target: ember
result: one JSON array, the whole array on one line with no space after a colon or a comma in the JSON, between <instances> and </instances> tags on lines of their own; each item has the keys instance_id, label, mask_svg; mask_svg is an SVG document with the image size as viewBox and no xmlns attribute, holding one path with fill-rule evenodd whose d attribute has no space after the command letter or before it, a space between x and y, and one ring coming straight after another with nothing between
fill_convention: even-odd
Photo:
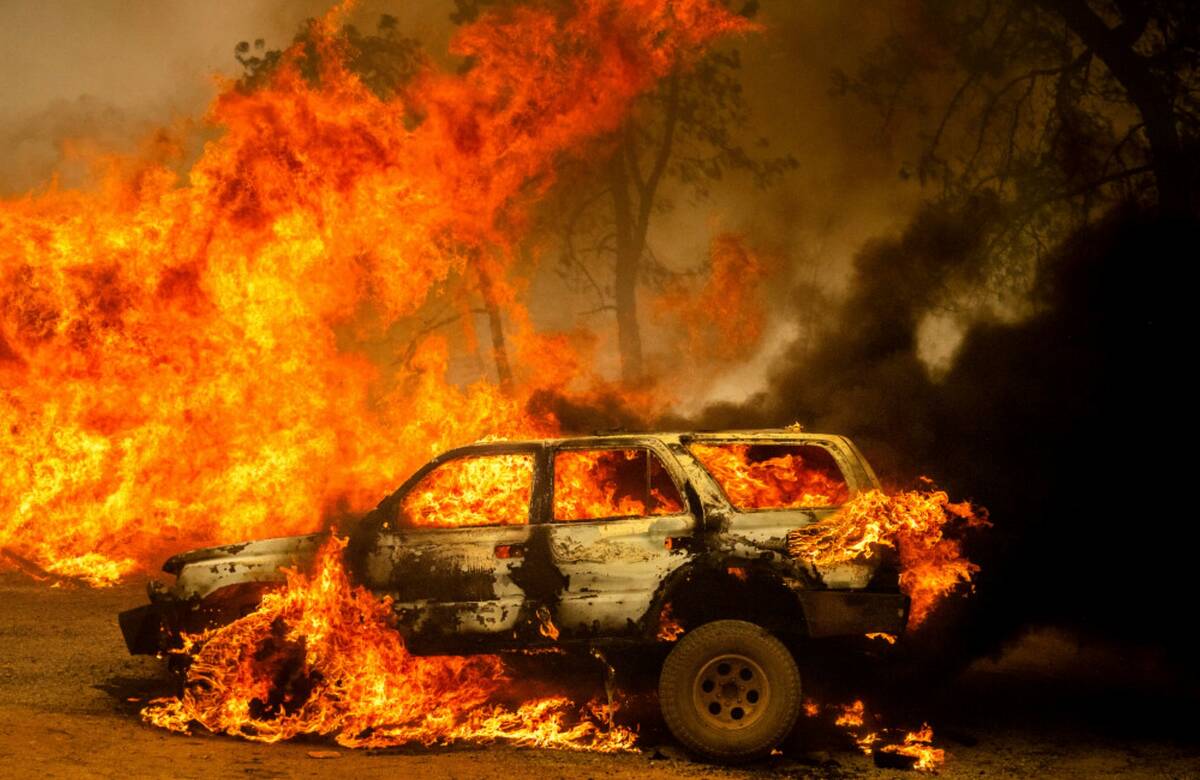
<instances>
[{"instance_id":1,"label":"ember","mask_svg":"<svg viewBox=\"0 0 1200 780\"><path fill-rule=\"evenodd\" d=\"M382 747L414 742L429 745L466 740L611 752L633 748L633 733L607 724L607 707L594 702L580 706L558 696L510 704L505 696L510 680L497 656L417 657L408 653L400 636L390 626L391 602L350 584L341 560L345 541L334 538L323 548L312 576L289 571L286 587L266 595L258 611L207 634L189 638L186 651L193 657L181 697L154 700L142 711L145 721L177 732L196 727L262 742L274 742L306 734L330 736L345 747Z\"/></svg>"},{"instance_id":2,"label":"ember","mask_svg":"<svg viewBox=\"0 0 1200 780\"><path fill-rule=\"evenodd\" d=\"M660 613L658 630L656 636L660 641L669 642L675 642L685 631L683 626L672 613L672 608L670 603L666 603Z\"/></svg>"}]
</instances>

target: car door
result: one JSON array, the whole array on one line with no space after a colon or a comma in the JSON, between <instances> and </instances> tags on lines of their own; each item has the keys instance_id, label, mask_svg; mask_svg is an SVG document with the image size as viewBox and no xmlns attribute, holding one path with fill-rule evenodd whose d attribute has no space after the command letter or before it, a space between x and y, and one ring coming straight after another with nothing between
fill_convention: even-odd
<instances>
[{"instance_id":1,"label":"car door","mask_svg":"<svg viewBox=\"0 0 1200 780\"><path fill-rule=\"evenodd\" d=\"M369 587L392 597L401 630L410 636L433 640L488 635L509 631L516 625L526 596L514 581L513 570L520 565L530 531L531 506L538 489L538 449L535 445L463 450L443 455L418 472L396 498L393 517L382 523L364 564Z\"/></svg>"},{"instance_id":2,"label":"car door","mask_svg":"<svg viewBox=\"0 0 1200 780\"><path fill-rule=\"evenodd\" d=\"M569 636L615 635L632 632L649 607L661 582L689 557L683 540L693 535L697 525L684 496L682 477L669 451L652 443L571 443L560 446L553 454L552 511L548 520L551 553L565 583L555 610L556 623Z\"/></svg>"},{"instance_id":3,"label":"car door","mask_svg":"<svg viewBox=\"0 0 1200 780\"><path fill-rule=\"evenodd\" d=\"M719 488L733 511L727 521L733 543L730 551L751 557L764 546L777 547L784 543L790 530L804 528L831 517L862 485L850 478L849 459L841 449L839 438L813 436L791 439L770 436L758 438L744 435L731 437L715 435L697 435L688 442L688 451ZM855 560L808 569L810 574L830 588L863 588L870 581L876 562ZM862 479L870 480L865 470ZM874 485L865 480L868 489Z\"/></svg>"}]
</instances>

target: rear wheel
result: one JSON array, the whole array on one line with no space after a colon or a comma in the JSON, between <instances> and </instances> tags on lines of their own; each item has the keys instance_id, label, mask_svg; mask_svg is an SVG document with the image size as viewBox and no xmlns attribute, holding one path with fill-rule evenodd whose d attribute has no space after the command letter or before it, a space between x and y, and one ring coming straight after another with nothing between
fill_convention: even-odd
<instances>
[{"instance_id":1,"label":"rear wheel","mask_svg":"<svg viewBox=\"0 0 1200 780\"><path fill-rule=\"evenodd\" d=\"M722 620L703 625L683 637L667 657L660 676L659 700L665 722L676 738L688 748L708 758L725 762L748 761L765 755L788 735L795 723L801 706L800 675L789 650L776 638L756 624L734 620Z\"/></svg>"}]
</instances>

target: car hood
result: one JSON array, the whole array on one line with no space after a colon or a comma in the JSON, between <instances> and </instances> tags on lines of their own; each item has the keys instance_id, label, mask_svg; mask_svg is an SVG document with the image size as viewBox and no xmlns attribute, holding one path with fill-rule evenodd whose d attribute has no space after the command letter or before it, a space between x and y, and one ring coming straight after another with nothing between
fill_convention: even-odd
<instances>
[{"instance_id":1,"label":"car hood","mask_svg":"<svg viewBox=\"0 0 1200 780\"><path fill-rule=\"evenodd\" d=\"M186 566L197 563L215 563L228 560L244 561L252 559L273 558L307 558L312 556L322 541L329 537L326 532L306 535L274 538L202 548L178 554L168 559L163 566L163 572L177 575Z\"/></svg>"}]
</instances>

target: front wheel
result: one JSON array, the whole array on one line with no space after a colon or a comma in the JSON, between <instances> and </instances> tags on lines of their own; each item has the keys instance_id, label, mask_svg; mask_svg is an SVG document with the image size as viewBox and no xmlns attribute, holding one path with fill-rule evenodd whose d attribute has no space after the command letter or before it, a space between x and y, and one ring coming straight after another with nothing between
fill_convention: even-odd
<instances>
[{"instance_id":1,"label":"front wheel","mask_svg":"<svg viewBox=\"0 0 1200 780\"><path fill-rule=\"evenodd\" d=\"M800 675L789 650L776 638L756 624L734 620L722 620L706 624L685 635L667 657L660 676L659 699L663 717L670 731L684 746L709 759L725 762L748 761L765 755L788 735L797 720L801 704Z\"/></svg>"}]
</instances>

